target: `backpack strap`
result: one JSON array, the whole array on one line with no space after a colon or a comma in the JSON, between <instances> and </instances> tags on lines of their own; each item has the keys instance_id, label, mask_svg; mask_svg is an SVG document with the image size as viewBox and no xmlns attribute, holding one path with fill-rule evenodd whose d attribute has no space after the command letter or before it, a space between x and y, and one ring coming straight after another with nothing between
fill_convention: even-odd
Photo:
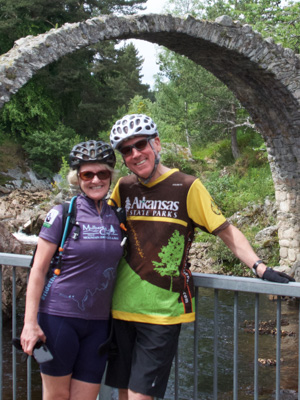
<instances>
[{"instance_id":1,"label":"backpack strap","mask_svg":"<svg viewBox=\"0 0 300 400\"><path fill-rule=\"evenodd\" d=\"M62 263L62 257L64 249L65 242L71 231L73 226L77 226L73 235L73 239L78 240L80 228L79 225L76 221L76 213L77 211L76 206L76 202L77 196L73 196L70 203L63 203L63 232L60 244L58 248L58 262L56 267L54 270L54 275L60 275L61 271Z\"/></svg>"},{"instance_id":2,"label":"backpack strap","mask_svg":"<svg viewBox=\"0 0 300 400\"><path fill-rule=\"evenodd\" d=\"M72 238L77 241L80 231L80 227L76 220L77 209L76 204L76 200L77 196L74 196L69 203L69 201L62 203L63 210L62 219L62 235L60 239L60 245L57 250L52 260L56 257L58 251L58 261L55 270L57 272L56 275L60 275L62 254L64 248L64 244L72 229L75 224L75 229ZM37 245L36 244L30 263L30 267L32 267L37 249Z\"/></svg>"},{"instance_id":3,"label":"backpack strap","mask_svg":"<svg viewBox=\"0 0 300 400\"><path fill-rule=\"evenodd\" d=\"M126 219L126 212L125 208L121 207L118 207L117 204L114 199L110 198L108 200L114 203L114 206L109 206L112 208L116 215L119 221L119 225L121 229L122 237L121 246L123 247L125 244L127 240L127 236Z\"/></svg>"}]
</instances>

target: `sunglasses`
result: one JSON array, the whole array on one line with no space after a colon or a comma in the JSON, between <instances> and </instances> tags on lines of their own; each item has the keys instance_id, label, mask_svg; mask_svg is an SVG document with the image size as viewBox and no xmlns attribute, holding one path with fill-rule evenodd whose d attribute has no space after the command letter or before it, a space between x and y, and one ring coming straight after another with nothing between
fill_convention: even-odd
<instances>
[{"instance_id":1,"label":"sunglasses","mask_svg":"<svg viewBox=\"0 0 300 400\"><path fill-rule=\"evenodd\" d=\"M124 146L119 149L120 153L124 156L128 156L131 155L132 151L133 147L134 148L139 151L140 151L144 150L147 146L148 142L153 138L151 137L147 138L145 138L138 141L132 145Z\"/></svg>"},{"instance_id":2,"label":"sunglasses","mask_svg":"<svg viewBox=\"0 0 300 400\"><path fill-rule=\"evenodd\" d=\"M93 180L93 179L96 175L98 179L101 180L105 180L111 178L111 172L108 170L102 170L95 173L91 171L85 171L81 172L78 174L80 178L84 181L88 181Z\"/></svg>"}]
</instances>

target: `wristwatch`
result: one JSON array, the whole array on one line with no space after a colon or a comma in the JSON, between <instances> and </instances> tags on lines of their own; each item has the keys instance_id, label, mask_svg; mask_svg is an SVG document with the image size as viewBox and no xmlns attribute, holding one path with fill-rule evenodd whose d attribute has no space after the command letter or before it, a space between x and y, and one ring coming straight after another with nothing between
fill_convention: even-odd
<instances>
[{"instance_id":1,"label":"wristwatch","mask_svg":"<svg viewBox=\"0 0 300 400\"><path fill-rule=\"evenodd\" d=\"M256 261L252 267L252 270L255 275L258 276L257 272L257 268L259 264L264 263L263 261L259 259L259 260Z\"/></svg>"}]
</instances>

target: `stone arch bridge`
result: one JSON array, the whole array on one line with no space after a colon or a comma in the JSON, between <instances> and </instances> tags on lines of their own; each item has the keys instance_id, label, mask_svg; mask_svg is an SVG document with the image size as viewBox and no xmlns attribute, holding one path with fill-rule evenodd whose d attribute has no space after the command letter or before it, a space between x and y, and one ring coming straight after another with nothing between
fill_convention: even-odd
<instances>
[{"instance_id":1,"label":"stone arch bridge","mask_svg":"<svg viewBox=\"0 0 300 400\"><path fill-rule=\"evenodd\" d=\"M263 40L260 34L253 31L249 25L242 25L224 16L213 22L198 20L191 17L176 17L169 15L148 14L123 17L109 16L102 16L79 23L68 24L35 37L30 36L18 40L10 51L0 57L0 108L41 68L69 53L103 40L136 38L158 44L187 57L205 68L227 85L250 114L257 128L261 133L267 145L268 155L275 187L278 218L281 265L291 265L300 260L300 85L300 58L292 51L274 43L272 39Z\"/></svg>"}]
</instances>

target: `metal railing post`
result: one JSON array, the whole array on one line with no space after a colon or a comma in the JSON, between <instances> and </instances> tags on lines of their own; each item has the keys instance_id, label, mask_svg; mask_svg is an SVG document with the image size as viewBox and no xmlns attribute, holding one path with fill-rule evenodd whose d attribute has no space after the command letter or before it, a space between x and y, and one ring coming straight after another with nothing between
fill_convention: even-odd
<instances>
[{"instance_id":1,"label":"metal railing post","mask_svg":"<svg viewBox=\"0 0 300 400\"><path fill-rule=\"evenodd\" d=\"M298 400L300 400L300 301L298 301Z\"/></svg>"},{"instance_id":2,"label":"metal railing post","mask_svg":"<svg viewBox=\"0 0 300 400\"><path fill-rule=\"evenodd\" d=\"M276 351L276 400L280 400L280 369L281 359L280 361L281 355L281 298L282 297L278 296L277 301L277 330Z\"/></svg>"},{"instance_id":3,"label":"metal railing post","mask_svg":"<svg viewBox=\"0 0 300 400\"><path fill-rule=\"evenodd\" d=\"M1 361L0 368L0 400L2 400L3 394L3 326L2 301L1 299L0 306L0 363ZM0 267L0 281L1 289L2 291L2 286L3 268L1 264Z\"/></svg>"},{"instance_id":4,"label":"metal railing post","mask_svg":"<svg viewBox=\"0 0 300 400\"><path fill-rule=\"evenodd\" d=\"M12 272L12 337L16 337L16 267L13 267ZM17 380L16 359L16 350L14 346L12 346L12 359L13 363L12 367L13 379L13 400L17 400Z\"/></svg>"},{"instance_id":5,"label":"metal railing post","mask_svg":"<svg viewBox=\"0 0 300 400\"><path fill-rule=\"evenodd\" d=\"M255 294L255 331L254 356L254 400L258 400L258 363L259 335L259 294Z\"/></svg>"},{"instance_id":6,"label":"metal railing post","mask_svg":"<svg viewBox=\"0 0 300 400\"><path fill-rule=\"evenodd\" d=\"M234 292L234 355L233 360L234 364L233 371L233 399L236 400L238 399L238 292Z\"/></svg>"},{"instance_id":7,"label":"metal railing post","mask_svg":"<svg viewBox=\"0 0 300 400\"><path fill-rule=\"evenodd\" d=\"M214 364L213 373L213 400L217 400L218 394L218 341L219 327L219 323L218 318L219 320L218 309L218 289L215 289L214 292L214 359L213 366Z\"/></svg>"},{"instance_id":8,"label":"metal railing post","mask_svg":"<svg viewBox=\"0 0 300 400\"><path fill-rule=\"evenodd\" d=\"M198 287L195 287L195 312L194 333L194 357L193 361L194 365L194 374L193 379L194 383L193 392L194 397L192 398L197 399L198 397L198 376L196 372L197 370L198 372L198 344L199 336L198 331L199 311L199 306L198 302L199 298L199 291Z\"/></svg>"}]
</instances>

